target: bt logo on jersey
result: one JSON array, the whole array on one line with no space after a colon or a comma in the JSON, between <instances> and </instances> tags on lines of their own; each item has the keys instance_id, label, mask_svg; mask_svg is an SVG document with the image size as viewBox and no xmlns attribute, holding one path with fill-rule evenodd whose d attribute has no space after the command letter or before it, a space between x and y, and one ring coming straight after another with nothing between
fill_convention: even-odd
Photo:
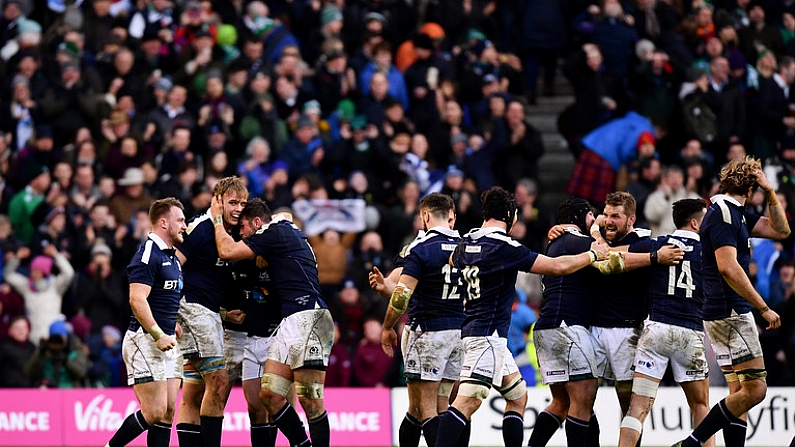
<instances>
[{"instance_id":1,"label":"bt logo on jersey","mask_svg":"<svg viewBox=\"0 0 795 447\"><path fill-rule=\"evenodd\" d=\"M167 290L171 290L178 289L179 284L179 280L166 280L164 283L164 289Z\"/></svg>"}]
</instances>

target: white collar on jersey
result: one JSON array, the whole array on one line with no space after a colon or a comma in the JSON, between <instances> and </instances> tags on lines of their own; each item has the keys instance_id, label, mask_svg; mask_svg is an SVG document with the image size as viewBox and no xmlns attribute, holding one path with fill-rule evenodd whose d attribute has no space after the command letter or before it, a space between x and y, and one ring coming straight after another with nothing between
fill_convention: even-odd
<instances>
[{"instance_id":1,"label":"white collar on jersey","mask_svg":"<svg viewBox=\"0 0 795 447\"><path fill-rule=\"evenodd\" d=\"M452 230L447 227L441 226L436 226L429 229L428 232L433 231L449 237L454 237L456 238L461 237L460 236L457 230Z\"/></svg>"},{"instance_id":2,"label":"white collar on jersey","mask_svg":"<svg viewBox=\"0 0 795 447\"><path fill-rule=\"evenodd\" d=\"M726 201L730 203L739 207L742 207L742 204L741 204L735 199L730 196L723 194L718 194L710 198L711 203L715 203L718 201Z\"/></svg>"},{"instance_id":3,"label":"white collar on jersey","mask_svg":"<svg viewBox=\"0 0 795 447\"><path fill-rule=\"evenodd\" d=\"M670 236L674 236L686 238L698 241L700 241L700 237L699 234L692 231L686 230L676 229Z\"/></svg>"},{"instance_id":4,"label":"white collar on jersey","mask_svg":"<svg viewBox=\"0 0 795 447\"><path fill-rule=\"evenodd\" d=\"M162 238L155 233L153 232L149 232L147 237L157 244L158 247L162 250L166 250L170 248L162 239Z\"/></svg>"},{"instance_id":5,"label":"white collar on jersey","mask_svg":"<svg viewBox=\"0 0 795 447\"><path fill-rule=\"evenodd\" d=\"M496 226L494 227L478 228L474 228L467 233L470 237L474 239L478 239L485 236L489 234L498 232L500 233L507 234L506 230Z\"/></svg>"}]
</instances>

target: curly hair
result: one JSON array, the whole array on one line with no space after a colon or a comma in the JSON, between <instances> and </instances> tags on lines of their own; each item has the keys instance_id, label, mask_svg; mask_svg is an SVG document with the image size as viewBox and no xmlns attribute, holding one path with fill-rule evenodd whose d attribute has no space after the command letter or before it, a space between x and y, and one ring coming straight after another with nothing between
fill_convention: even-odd
<instances>
[{"instance_id":1,"label":"curly hair","mask_svg":"<svg viewBox=\"0 0 795 447\"><path fill-rule=\"evenodd\" d=\"M732 160L726 166L721 169L719 179L719 193L724 194L733 194L741 196L748 194L749 190L757 186L757 180L756 171L761 169L761 161L751 156L747 156L741 160Z\"/></svg>"},{"instance_id":2,"label":"curly hair","mask_svg":"<svg viewBox=\"0 0 795 447\"><path fill-rule=\"evenodd\" d=\"M228 192L232 191L236 192L238 197L243 198L248 198L248 190L246 186L240 178L236 176L231 176L220 179L214 188L213 195L224 196Z\"/></svg>"}]
</instances>

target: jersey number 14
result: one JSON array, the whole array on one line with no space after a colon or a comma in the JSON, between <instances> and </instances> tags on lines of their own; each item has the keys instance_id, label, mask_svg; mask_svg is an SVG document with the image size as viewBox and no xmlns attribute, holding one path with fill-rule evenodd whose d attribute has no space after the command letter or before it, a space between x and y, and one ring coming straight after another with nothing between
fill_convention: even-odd
<instances>
[{"instance_id":1,"label":"jersey number 14","mask_svg":"<svg viewBox=\"0 0 795 447\"><path fill-rule=\"evenodd\" d=\"M685 298L692 298L693 292L696 288L691 271L690 261L683 261L679 266L673 265L669 267L668 295L672 296L676 295L676 288L681 288L685 290ZM677 268L681 268L681 272L677 273Z\"/></svg>"}]
</instances>

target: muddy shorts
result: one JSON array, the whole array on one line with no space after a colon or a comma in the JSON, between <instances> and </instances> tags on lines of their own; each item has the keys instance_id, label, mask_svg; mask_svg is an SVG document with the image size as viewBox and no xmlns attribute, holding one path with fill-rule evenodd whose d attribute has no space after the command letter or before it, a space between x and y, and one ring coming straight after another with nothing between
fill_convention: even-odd
<instances>
[{"instance_id":1,"label":"muddy shorts","mask_svg":"<svg viewBox=\"0 0 795 447\"><path fill-rule=\"evenodd\" d=\"M592 335L589 329L581 325L564 326L550 329L534 330L533 336L542 379L544 384L557 383L598 378L599 369Z\"/></svg>"},{"instance_id":2,"label":"muddy shorts","mask_svg":"<svg viewBox=\"0 0 795 447\"><path fill-rule=\"evenodd\" d=\"M460 329L436 331L423 331L420 327L412 330L407 324L403 331L401 346L404 363L404 374L407 379L413 379L433 381L439 381L443 379L458 380L460 376L463 353L463 348Z\"/></svg>"}]
</instances>

